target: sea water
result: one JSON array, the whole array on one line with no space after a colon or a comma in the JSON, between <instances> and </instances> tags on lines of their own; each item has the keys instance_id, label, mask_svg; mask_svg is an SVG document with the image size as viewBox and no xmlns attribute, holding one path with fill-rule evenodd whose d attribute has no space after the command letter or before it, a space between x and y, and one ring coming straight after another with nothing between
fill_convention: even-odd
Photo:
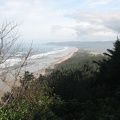
<instances>
[{"instance_id":1,"label":"sea water","mask_svg":"<svg viewBox=\"0 0 120 120\"><path fill-rule=\"evenodd\" d=\"M3 64L0 64L0 71L4 70L9 67L11 70L15 70L15 69L19 68L20 64L22 64L24 61L24 59L27 54L31 48L32 48L31 52L26 61L26 62L25 66L22 67L23 71L27 71L34 72L43 69L47 68L57 60L55 59L61 57L65 56L70 53L77 47L81 49L85 49L91 51L91 50L97 52L105 52L107 48L109 48L111 49L113 45L113 42L81 42L77 41L79 42L71 42L53 43L49 43L45 44L37 43L30 45L32 44L27 44L21 45L20 49L10 58L6 60ZM12 47L14 48L10 51L9 50L8 55L12 53L12 50L16 49L16 47Z\"/></svg>"},{"instance_id":2,"label":"sea water","mask_svg":"<svg viewBox=\"0 0 120 120\"><path fill-rule=\"evenodd\" d=\"M22 46L23 47L19 49L12 57L8 59L2 64L0 64L0 69L1 71L6 69L7 68L12 69L10 70L14 70L20 67L20 65L22 65L25 59L25 57L28 53L30 49L32 49L23 67L22 68L23 72L24 71L34 72L40 70L44 68L45 69L47 68L56 61L57 58L66 56L67 55L72 52L75 48L75 47L62 46L56 45L39 44L33 44L32 46L28 44L26 44ZM9 52L8 56L10 54ZM12 49L11 52L12 54Z\"/></svg>"}]
</instances>

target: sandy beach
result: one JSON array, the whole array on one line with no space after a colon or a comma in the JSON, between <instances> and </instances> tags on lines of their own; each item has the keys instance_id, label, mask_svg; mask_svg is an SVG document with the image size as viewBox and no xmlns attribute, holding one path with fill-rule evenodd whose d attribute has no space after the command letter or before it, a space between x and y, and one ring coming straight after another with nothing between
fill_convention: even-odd
<instances>
[{"instance_id":1,"label":"sandy beach","mask_svg":"<svg viewBox=\"0 0 120 120\"><path fill-rule=\"evenodd\" d=\"M72 57L74 53L78 51L78 48L74 48L74 50L65 56L61 57L55 58L55 62L52 63L49 67L49 68L53 69L55 65L59 64L64 61ZM35 72L34 71L34 75L36 78L39 77L40 74L43 75L45 74L45 70L47 69L43 69L39 70Z\"/></svg>"},{"instance_id":2,"label":"sandy beach","mask_svg":"<svg viewBox=\"0 0 120 120\"><path fill-rule=\"evenodd\" d=\"M21 85L19 84L19 80L15 82L14 80L9 80L7 83L0 81L0 99L1 97L5 92L10 91L13 85L17 86ZM55 65L60 63L72 57L74 53L78 51L78 48L74 48L73 51L66 55L62 57L54 58L56 60L48 67L52 69L53 69ZM46 68L44 69L45 68L41 69L37 71L36 71L33 73L36 78L38 78L40 74L43 75L45 75L45 72ZM10 75L9 78L10 79L14 78Z\"/></svg>"}]
</instances>

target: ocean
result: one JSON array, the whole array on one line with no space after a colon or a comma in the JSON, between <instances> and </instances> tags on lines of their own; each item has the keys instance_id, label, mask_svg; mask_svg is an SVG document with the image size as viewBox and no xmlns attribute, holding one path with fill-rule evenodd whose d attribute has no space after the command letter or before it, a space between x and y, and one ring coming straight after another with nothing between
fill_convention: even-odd
<instances>
[{"instance_id":1,"label":"ocean","mask_svg":"<svg viewBox=\"0 0 120 120\"><path fill-rule=\"evenodd\" d=\"M56 59L60 57L63 57L67 55L72 52L75 48L76 47L80 49L83 49L98 52L102 53L107 51L105 50L108 49L112 49L113 45L113 41L109 41L107 42L67 42L55 43L37 44L37 43L32 45L32 51L29 56L27 60L26 65L21 69L24 71L34 72L39 70L42 69L48 68L51 64L55 63ZM23 44L20 49L17 51L15 55L14 55L5 62L6 63L0 64L0 71L4 70L9 67L12 70L14 70L20 67L18 66L24 61L24 57L28 52L30 48L31 45L29 44ZM12 51L9 51L8 56L15 48L15 47L10 50Z\"/></svg>"},{"instance_id":2,"label":"ocean","mask_svg":"<svg viewBox=\"0 0 120 120\"><path fill-rule=\"evenodd\" d=\"M75 48L76 47L64 46L55 45L41 44L33 44L31 48L32 48L31 52L28 58L27 57L27 61L25 65L25 66L22 67L22 71L26 71L33 72L43 69L46 69L47 68L57 60L57 58L66 56L67 55L72 52ZM19 67L23 62L25 57L23 56L26 56L30 48L30 47L31 46L26 44L22 46L15 54L16 55L14 55L2 64L0 64L0 71L3 71L9 68L9 69L14 70L18 68L19 68ZM8 56L11 52L12 54L12 49L8 54Z\"/></svg>"},{"instance_id":3,"label":"ocean","mask_svg":"<svg viewBox=\"0 0 120 120\"><path fill-rule=\"evenodd\" d=\"M19 67L22 62L23 64L24 58L24 57L28 52L30 48L30 45L28 44L23 44L19 50L10 58L6 60L3 64L0 64L0 73L3 73L3 78L6 78L7 76L7 83L6 85L4 82L2 82L2 74L0 74L1 75L0 85L0 96L5 92L10 91L11 89L11 87L8 87L10 86L13 86L15 77L13 78L16 73L16 71L20 69L20 74L18 75L22 76L25 71L28 71L32 73L38 73L39 70L48 68L49 67L55 63L60 58L66 56L76 50L76 48L83 49L89 51L99 52L101 53L106 52L106 49L112 49L113 47L113 42L66 42L62 43L53 43L41 44L37 44L37 43L32 45L32 51L29 56L27 60L26 65L21 68ZM11 54L13 50L17 47L14 47L7 53L5 58ZM6 70L10 70L10 74L4 73ZM15 83L19 85L19 82L17 82ZM7 85L8 83L10 85L8 86L8 85ZM0 56L1 58L3 57L1 56Z\"/></svg>"}]
</instances>

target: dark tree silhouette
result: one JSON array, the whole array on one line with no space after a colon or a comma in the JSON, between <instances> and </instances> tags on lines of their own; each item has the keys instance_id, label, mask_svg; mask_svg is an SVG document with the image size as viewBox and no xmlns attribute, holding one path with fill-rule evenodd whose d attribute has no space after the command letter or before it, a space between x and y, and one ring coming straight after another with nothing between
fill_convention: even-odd
<instances>
[{"instance_id":1,"label":"dark tree silhouette","mask_svg":"<svg viewBox=\"0 0 120 120\"><path fill-rule=\"evenodd\" d=\"M113 50L107 49L108 53L104 53L104 54L106 57L107 58L102 61L96 62L100 67L100 75L99 73L101 81L101 82L106 84L107 85L109 86L107 87L114 88L115 88L119 85L120 81L120 76L119 78L120 70L120 40L117 36L117 39L115 43L114 42L114 46Z\"/></svg>"}]
</instances>

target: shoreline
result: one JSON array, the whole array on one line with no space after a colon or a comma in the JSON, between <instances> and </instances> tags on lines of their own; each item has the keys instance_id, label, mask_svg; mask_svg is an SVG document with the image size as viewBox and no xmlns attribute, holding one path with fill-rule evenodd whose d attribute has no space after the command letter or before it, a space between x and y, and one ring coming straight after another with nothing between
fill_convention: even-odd
<instances>
[{"instance_id":1,"label":"shoreline","mask_svg":"<svg viewBox=\"0 0 120 120\"><path fill-rule=\"evenodd\" d=\"M0 81L0 99L4 93L12 91L11 90L12 86L19 86L20 85L19 80L18 78L18 81L15 81L11 79L14 77L9 76L10 79L7 81L7 83ZM61 57L54 58L55 60L48 68L52 69L56 66L55 65L59 64L64 61L72 57L74 53L78 51L79 49L75 47L73 50L74 51L72 51L66 55ZM47 68L43 68L37 71L33 72L33 74L35 77L36 78L37 78L41 75L39 74L44 75L45 75L45 72Z\"/></svg>"},{"instance_id":2,"label":"shoreline","mask_svg":"<svg viewBox=\"0 0 120 120\"><path fill-rule=\"evenodd\" d=\"M55 65L62 63L64 61L65 61L73 56L73 54L79 50L79 49L75 47L75 49L71 52L64 56L55 58L55 62L52 63L48 68L53 69L54 69ZM45 71L47 68L43 68L43 69L37 71L32 74L37 78L38 78L40 74L43 75L45 75Z\"/></svg>"}]
</instances>

